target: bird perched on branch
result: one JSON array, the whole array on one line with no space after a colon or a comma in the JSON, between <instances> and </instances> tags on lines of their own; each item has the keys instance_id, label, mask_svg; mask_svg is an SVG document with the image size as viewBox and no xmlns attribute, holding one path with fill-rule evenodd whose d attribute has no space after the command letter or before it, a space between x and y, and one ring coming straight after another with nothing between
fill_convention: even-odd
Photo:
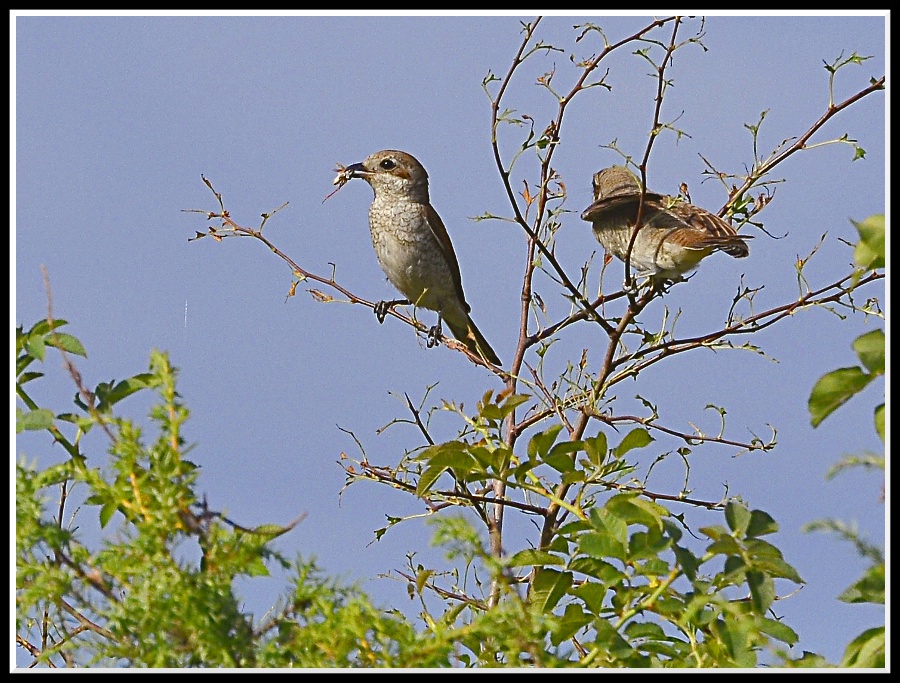
<instances>
[{"instance_id":1,"label":"bird perched on branch","mask_svg":"<svg viewBox=\"0 0 900 683\"><path fill-rule=\"evenodd\" d=\"M362 178L373 188L374 198L369 210L370 232L378 261L387 277L406 299L379 303L375 312L381 322L390 307L398 303L411 304L438 312L438 323L428 332L428 347L437 344L441 335L441 321L446 322L453 336L482 359L499 366L501 361L469 316L470 308L465 299L458 262L447 231L441 219L430 203L427 171L411 154L395 150L383 150L370 155L362 162L339 168L340 173L334 182L340 186L354 178Z\"/></svg>"},{"instance_id":2,"label":"bird perched on branch","mask_svg":"<svg viewBox=\"0 0 900 683\"><path fill-rule=\"evenodd\" d=\"M742 258L750 255L746 241L750 236L738 234L728 222L710 212L677 198L669 197L648 190L644 196L640 230L635 238L630 257L630 263L639 277L649 277L655 285L663 285L668 281L682 281L683 275L696 267L702 259L718 249L736 258ZM637 218L641 192L641 184L637 176L624 166L613 166L595 173L593 177L594 202L581 214L582 219L592 223L595 236L608 252L625 261Z\"/></svg>"}]
</instances>

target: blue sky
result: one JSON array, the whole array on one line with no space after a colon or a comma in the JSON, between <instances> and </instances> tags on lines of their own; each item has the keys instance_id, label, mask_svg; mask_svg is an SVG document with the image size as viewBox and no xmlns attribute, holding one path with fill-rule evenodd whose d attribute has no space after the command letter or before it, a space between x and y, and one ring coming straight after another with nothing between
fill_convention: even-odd
<instances>
[{"instance_id":1,"label":"blue sky","mask_svg":"<svg viewBox=\"0 0 900 683\"><path fill-rule=\"evenodd\" d=\"M511 223L470 220L486 212L508 216L509 207L490 153L489 104L481 85L487 72L505 73L519 44L521 16L14 16L13 321L28 327L47 314L41 265L53 283L54 311L89 350L79 367L88 385L144 371L152 347L167 350L180 370L180 392L193 414L186 431L209 503L245 526L307 518L278 544L282 551L316 556L330 573L359 581L378 603L414 614L403 582L377 577L403 567L410 551L425 565L443 562L421 517L372 540L386 517L424 513L418 502L387 487L358 483L345 490L339 454L358 455L351 430L373 463L392 465L420 441L409 426L377 430L405 413L403 394L433 405L445 399L473 407L486 389L501 387L497 379L446 348L427 349L409 327L391 319L379 326L367 307L317 303L301 288L287 299L292 277L285 264L254 240L188 241L206 222L185 210L216 208L200 174L210 178L237 222L254 226L262 213L289 202L267 225L268 238L306 269L335 279L367 300L395 298L374 257L366 221L371 189L353 182L327 201L336 163L351 164L385 147L412 152L429 171L432 201L452 236L473 318L505 362L515 349L524 237ZM620 411L641 410L636 393L656 402L667 425L716 431L718 417L706 405L725 406L732 438L743 440L778 429L775 451L740 455L724 447L696 448L691 460L691 495L715 501L727 493L770 513L782 527L773 540L808 583L774 609L800 635L802 647L837 661L853 636L883 621L883 609L836 601L867 565L833 535L800 533L803 524L826 516L853 522L875 544L885 542L884 475L857 469L826 482L827 469L846 454L883 450L871 426L872 409L884 399L884 381L877 382L813 431L805 408L809 391L822 373L857 363L851 341L884 321L811 309L751 338L766 353L696 351L659 364L617 391ZM663 113L688 136L661 135L653 147L648 184L672 195L686 181L694 203L716 211L727 198L723 186L703 180L701 156L738 174L753 160L748 125L768 110L759 141L761 155L810 127L829 103L826 63L853 52L873 58L838 72L834 99L841 101L885 73L886 17L848 16L709 16L702 43L677 51ZM686 337L720 326L739 282L760 287L757 311L788 302L798 292L795 262L827 235L805 273L813 286L830 283L848 271L854 221L886 210L886 93L876 93L835 117L810 142L850 135L867 153L854 163L852 147L835 143L795 154L774 173L785 180L760 218L775 240L756 230L747 260L713 254L691 279L644 312L649 325L681 309L678 331ZM554 163L569 192L556 254L572 275L599 248L579 214L591 201L590 175L618 161L608 143L640 157L646 142L656 86L646 63L627 49L608 60L611 89L584 92L567 115ZM555 66L560 91L571 89L574 71L565 54L597 52L595 37L576 43L573 25L592 21L617 41L649 22L646 16L549 16L538 29L541 38L566 50L534 61L508 91L506 105L547 122L556 104L533 80ZM586 347L597 364L604 340L585 324L566 336L545 361L559 372ZM62 413L75 389L51 356L40 398ZM261 616L278 597L278 576L241 585L249 609ZM43 434L14 439L14 453L44 463L60 457ZM650 479L651 488L678 492L685 472L669 460ZM553 312L567 310L558 289L545 277L536 278L537 290ZM447 441L460 426L447 411L435 411L431 431ZM522 140L522 129L505 127L500 141L507 158ZM516 167L515 188L537 177L532 156ZM147 406L138 399L121 405L132 418L143 421ZM511 545L531 537L528 524L511 522ZM872 286L863 294L884 300L884 286ZM105 456L100 438L92 443L98 462Z\"/></svg>"}]
</instances>

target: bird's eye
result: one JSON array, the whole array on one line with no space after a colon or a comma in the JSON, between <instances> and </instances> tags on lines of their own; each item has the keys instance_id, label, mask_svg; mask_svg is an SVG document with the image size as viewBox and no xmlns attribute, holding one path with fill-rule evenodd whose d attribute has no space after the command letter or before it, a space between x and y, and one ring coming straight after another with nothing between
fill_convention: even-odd
<instances>
[{"instance_id":1,"label":"bird's eye","mask_svg":"<svg viewBox=\"0 0 900 683\"><path fill-rule=\"evenodd\" d=\"M385 170L391 170L396 167L396 163L392 158L387 158L380 162L380 167Z\"/></svg>"}]
</instances>

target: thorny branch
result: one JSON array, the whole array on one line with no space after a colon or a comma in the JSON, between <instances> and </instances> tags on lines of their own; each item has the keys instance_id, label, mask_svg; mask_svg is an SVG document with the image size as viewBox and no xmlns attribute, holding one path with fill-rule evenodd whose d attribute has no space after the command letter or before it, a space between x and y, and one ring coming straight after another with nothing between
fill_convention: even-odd
<instances>
[{"instance_id":1,"label":"thorny branch","mask_svg":"<svg viewBox=\"0 0 900 683\"><path fill-rule=\"evenodd\" d=\"M641 189L635 222L626 252L625 265L625 291L632 290L631 256L638 234L643 226L643 214L647 188L646 174L647 166L653 145L661 129L661 123L660 118L666 84L665 75L666 66L670 64L673 53L676 47L676 37L681 21L681 17L677 17L672 28L672 35L664 56L660 64L657 68L657 91L655 102L653 121L643 157L639 165ZM633 308L635 304L634 297L630 295L629 299Z\"/></svg>"},{"instance_id":2,"label":"thorny branch","mask_svg":"<svg viewBox=\"0 0 900 683\"><path fill-rule=\"evenodd\" d=\"M495 97L491 98L491 143L496 165L514 215L514 219L527 235L527 256L522 288L519 333L519 342L506 380L508 389L515 388L527 348L529 311L536 248L549 264L571 297L609 334L612 329L608 322L595 310L590 302L568 276L550 248L538 235L539 227L544 221L550 181L555 175L551 163L567 107L576 95L584 90L586 81L607 55L622 46L639 39L653 29L674 20L674 17L655 21L635 34L616 43L605 45L604 49L583 67L580 76L567 95L559 100L556 118L547 126L544 134L547 144L541 166L537 210L531 226L521 210L511 183L512 165L507 167L500 152L497 133L500 120L500 103L516 71L527 58L526 50L542 18L538 17L534 22L525 25L525 35ZM503 507L496 507L490 530L492 553L498 558L502 553L502 533ZM507 445L511 450L518 435L513 428L515 415L513 411L507 421ZM504 484L501 478L495 485L495 494L498 499L505 495ZM495 586L492 595L492 604L499 600L499 586ZM543 47L540 42L528 55Z\"/></svg>"},{"instance_id":3,"label":"thorny branch","mask_svg":"<svg viewBox=\"0 0 900 683\"><path fill-rule=\"evenodd\" d=\"M525 36L495 97L491 100L492 145L495 161L516 222L522 227L527 239L527 257L522 289L518 347L507 380L507 389L512 393L517 385L526 350L575 322L591 318L599 323L607 333L609 340L606 353L580 417L574 428L566 422L571 440L581 438L591 418L601 417L591 407L607 387L672 354L706 345L728 335L758 330L775 323L806 306L838 300L848 292L842 288L847 279L808 295L797 301L773 309L699 338L669 341L640 350L640 356L614 357L621 337L655 295L650 291L637 299L631 291L630 255L641 224L643 202L646 191L646 169L653 143L661 128L661 108L666 84L665 71L677 46L676 39L681 17L672 17L653 24L622 42L607 46L582 72L582 77L567 97L560 100L558 116L545 131L548 142L541 166L537 198L528 197L529 208L535 200L538 208L531 227L521 211L511 183L511 168L504 165L499 149L497 133L501 100L524 56L540 19L526 26ZM541 240L538 230L544 219L544 212L549 195L548 184L553 174L550 161L561 131L562 117L566 106L582 87L588 75L612 49L625 43L640 39L648 30L674 20L671 37L657 69L657 92L651 133L639 167L642 186L637 218L626 256L625 290L605 298L601 295L595 302L587 301L556 259L550 247ZM528 314L537 249L580 310L534 334L528 332ZM733 191L720 216L760 178L797 151L804 149L809 138L837 113L871 93L884 88L884 77L837 105L830 102L828 109L791 147L753 170L742 187ZM511 451L517 438L528 427L559 412L557 402L548 399L549 408L518 422L513 412L507 419L505 442ZM628 295L629 304L614 328L595 309L610 299ZM539 547L545 547L550 540L557 521L558 505L550 504ZM498 558L501 553L502 508L498 506L491 532L493 551ZM630 361L654 353L658 354L611 378L610 374ZM561 483L555 492L556 499L563 499L571 485ZM494 493L499 499L505 492L503 480L497 480ZM857 287L884 276L873 274L858 282ZM771 445L739 444L748 449L768 449ZM835 293L817 300L816 296L832 289L840 289ZM669 429L653 424L664 431Z\"/></svg>"},{"instance_id":4,"label":"thorny branch","mask_svg":"<svg viewBox=\"0 0 900 683\"><path fill-rule=\"evenodd\" d=\"M636 327L640 314L660 292L652 288L642 291L634 286L629 260L641 222L647 183L647 168L655 139L667 127L662 118L662 105L670 81L667 75L675 50L685 44L676 42L684 18L673 16L653 21L632 35L612 44L603 35L603 48L594 56L577 64L580 71L572 88L562 97L549 85L556 69L537 81L557 98L556 114L535 140L534 119L524 114L521 118L532 123L527 143L508 161L502 157L498 135L500 123L508 121L511 110L503 110L504 99L523 65L533 55L558 49L534 39L542 17L524 25L523 37L503 78L488 75L483 84L490 100L491 146L495 164L512 212L512 219L525 233L525 263L520 290L518 343L508 371L487 366L506 383L505 394L514 395L518 386L530 384L543 396L543 407L517 420L515 408L506 414L500 436L511 454L519 437L542 421L557 416L572 442L582 439L592 419L613 426L632 423L678 438L690 445L709 442L751 451L773 449L776 440L745 443L724 436L682 431L660 424L657 417L605 414L596 407L609 387L669 356L697 348L709 347L730 336L758 332L808 307L841 301L857 288L883 279L883 273L872 272L849 284L853 274L787 303L736 321L730 317L725 327L696 337L658 341L618 357L622 336ZM584 291L585 277L573 280L555 255L552 201L566 194L552 163L567 109L577 95L590 87L605 86L605 81L587 82L611 52L636 42L650 42L664 51L656 67L656 91L650 135L640 161L641 201L625 260L625 289L589 300ZM494 478L491 497L457 480L451 468L445 471L455 478L455 489L419 491L409 470L370 465L363 456L358 469L343 464L348 480L365 479L383 483L422 498L430 512L463 504L473 507L488 527L491 556L503 556L502 537L504 511L508 508L543 518L538 549L548 548L562 519L579 508L586 483L572 496L573 484L560 482L551 492L536 485L513 482L508 469ZM582 394L559 401L555 384L546 387L539 373L524 361L528 349L554 338L562 331L583 320L598 324L607 337L603 358ZM718 215L724 215L760 180L796 152L808 148L809 139L839 112L884 87L884 76L842 102L829 101L828 108L810 128L788 148L753 166L742 185L733 189ZM299 282L312 281L342 294L349 302L373 308L377 305L353 294L331 277L319 276L300 267L262 235L263 222L257 230L239 227L230 217L209 181L203 179L219 200L220 211L201 213L222 223L205 233L218 240L230 235L255 237L290 266L296 278L291 295ZM532 282L537 268L543 268L574 306L570 314L532 333L528 326L536 295ZM513 169L523 150L534 147L540 163L534 195L526 180L523 205L513 186ZM599 479L590 484L613 490L636 492L649 499L676 502L718 510L726 501L699 501L680 494L659 494L637 486ZM543 496L547 506L513 500L506 492L509 487ZM430 447L436 443L407 395L406 400L415 426ZM601 306L625 298L624 311L616 318L606 318ZM649 39L648 33L669 24L672 32L665 43ZM424 325L392 309L389 314L422 332ZM493 582L488 606L498 603L501 586ZM433 586L429 586L445 598L465 599ZM329 296L313 289L309 291L320 301L331 301ZM447 338L444 343L465 353L467 349ZM532 382L520 376L523 366L531 372ZM500 82L493 96L487 85ZM550 187L555 181L563 190L559 194ZM474 363L485 364L481 358L468 354ZM565 414L568 410L578 411L576 420ZM590 32L590 27L579 36L578 42Z\"/></svg>"},{"instance_id":5,"label":"thorny branch","mask_svg":"<svg viewBox=\"0 0 900 683\"><path fill-rule=\"evenodd\" d=\"M719 213L721 217L748 191L755 185L757 181L795 153L806 148L806 144L813 135L838 113L865 97L875 92L884 90L886 77L882 77L856 93L842 102L837 104L830 103L827 109L814 124L787 149L751 170L743 184L732 191Z\"/></svg>"},{"instance_id":6,"label":"thorny branch","mask_svg":"<svg viewBox=\"0 0 900 683\"><path fill-rule=\"evenodd\" d=\"M595 388L601 385L604 390L639 372L664 358L698 348L705 347L727 336L742 334L755 333L793 315L802 309L839 301L851 293L845 286L854 278L851 274L817 290L809 292L797 300L742 319L724 328L696 337L670 340L649 346L605 363L601 368L594 383ZM514 425L514 429L521 433L530 427L554 415L557 409L551 408L531 414ZM589 408L594 400L582 398L566 401L569 406L581 405L586 412L585 419L599 416ZM884 279L884 273L871 272L859 280L855 288ZM652 354L657 354L641 363L632 365L611 378L612 370ZM750 450L758 450L759 446L734 442L738 446ZM584 433L576 428L571 434Z\"/></svg>"},{"instance_id":7,"label":"thorny branch","mask_svg":"<svg viewBox=\"0 0 900 683\"><path fill-rule=\"evenodd\" d=\"M263 219L258 229L243 227L232 219L229 212L225 209L221 193L215 190L211 182L204 176L203 181L213 193L219 204L219 211L211 211L196 209L184 209L189 213L200 213L206 216L208 221L217 220L221 223L217 226L210 226L206 232L198 232L188 241L194 241L208 236L218 241L233 236L254 238L260 241L273 253L287 263L297 280L290 289L289 296L293 296L297 285L301 282L310 281L324 285L338 292L346 298L347 302L365 306L374 310L378 303L369 301L353 293L339 283L333 276L325 277L314 273L302 267L279 248L263 234L264 225L272 215L286 206L285 204L268 213L262 215ZM474 362L487 368L500 377L506 376L502 369L491 365L475 353L468 350L465 345L452 338L443 336L441 340L447 347L462 352ZM392 307L387 310L388 314L409 325L418 331L427 333L428 329L424 324L399 312ZM310 294L317 300L323 302L333 302L332 297L316 289L310 289Z\"/></svg>"}]
</instances>

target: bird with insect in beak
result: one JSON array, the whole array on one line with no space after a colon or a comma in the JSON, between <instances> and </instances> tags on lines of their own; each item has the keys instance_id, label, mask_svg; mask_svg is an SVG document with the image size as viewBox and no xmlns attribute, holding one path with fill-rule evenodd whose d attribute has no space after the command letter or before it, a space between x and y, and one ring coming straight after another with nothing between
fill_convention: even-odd
<instances>
[{"instance_id":1,"label":"bird with insect in beak","mask_svg":"<svg viewBox=\"0 0 900 683\"><path fill-rule=\"evenodd\" d=\"M683 275L697 267L701 260L718 249L736 258L744 258L750 254L746 242L751 236L739 234L730 224L718 216L678 198L668 197L648 190L644 195L641 225L630 253L630 263L638 277L648 277L656 287L663 288L667 283L685 280ZM641 182L634 173L624 166L611 166L593 175L594 202L581 214L582 219L592 223L594 235L607 251L624 262L636 223L641 194Z\"/></svg>"},{"instance_id":2,"label":"bird with insect in beak","mask_svg":"<svg viewBox=\"0 0 900 683\"><path fill-rule=\"evenodd\" d=\"M396 304L411 304L438 312L438 323L428 331L428 347L436 345L442 335L441 322L446 322L453 336L477 356L494 365L501 365L499 358L469 316L470 308L463 293L459 265L447 231L441 219L430 203L427 171L411 154L395 150L384 150L370 155L362 162L339 168L340 173L334 182L340 186L354 178L362 178L373 188L374 198L369 210L370 233L379 264L389 280L406 299L379 302L375 309L379 322L383 321L389 309Z\"/></svg>"}]
</instances>

